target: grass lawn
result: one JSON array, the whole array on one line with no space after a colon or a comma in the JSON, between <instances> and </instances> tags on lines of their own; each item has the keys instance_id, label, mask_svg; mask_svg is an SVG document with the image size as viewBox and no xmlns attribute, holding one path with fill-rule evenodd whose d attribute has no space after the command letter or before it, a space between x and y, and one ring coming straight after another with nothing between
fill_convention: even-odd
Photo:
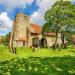
<instances>
[{"instance_id":1,"label":"grass lawn","mask_svg":"<svg viewBox=\"0 0 75 75\"><path fill-rule=\"evenodd\" d=\"M0 60L3 60L1 61L5 60L9 60L13 58L18 58L16 57L21 58L34 57L43 57L41 58L48 57L57 57L70 56L75 56L75 49L69 48L65 50L64 49L60 51L56 50L48 49L44 48L40 49L37 49L34 53L31 48L21 47L23 48L17 48L17 54L12 54L14 53L9 52L8 48L7 48L4 46L0 46Z\"/></svg>"},{"instance_id":2,"label":"grass lawn","mask_svg":"<svg viewBox=\"0 0 75 75\"><path fill-rule=\"evenodd\" d=\"M34 52L33 53L31 48L21 47L23 48L17 48L17 54L10 53L8 49L9 48L7 48L4 46L0 46L0 75L75 75L75 49L73 48L68 48L64 50L63 48L62 51L55 50L55 51L51 49L47 49L45 48L39 49Z\"/></svg>"}]
</instances>

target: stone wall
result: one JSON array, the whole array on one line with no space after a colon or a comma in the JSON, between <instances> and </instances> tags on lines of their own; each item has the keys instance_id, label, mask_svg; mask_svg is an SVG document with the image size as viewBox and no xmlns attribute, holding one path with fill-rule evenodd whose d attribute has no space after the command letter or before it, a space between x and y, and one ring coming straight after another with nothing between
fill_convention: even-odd
<instances>
[{"instance_id":1,"label":"stone wall","mask_svg":"<svg viewBox=\"0 0 75 75\"><path fill-rule=\"evenodd\" d=\"M42 37L42 35L40 34L36 35L38 34L30 34L29 43L29 47L32 46L32 40L33 38L37 38L37 36L40 41Z\"/></svg>"},{"instance_id":2,"label":"stone wall","mask_svg":"<svg viewBox=\"0 0 75 75\"><path fill-rule=\"evenodd\" d=\"M47 43L47 47L48 45L49 47L53 45L55 42L55 37L51 36L46 36Z\"/></svg>"}]
</instances>

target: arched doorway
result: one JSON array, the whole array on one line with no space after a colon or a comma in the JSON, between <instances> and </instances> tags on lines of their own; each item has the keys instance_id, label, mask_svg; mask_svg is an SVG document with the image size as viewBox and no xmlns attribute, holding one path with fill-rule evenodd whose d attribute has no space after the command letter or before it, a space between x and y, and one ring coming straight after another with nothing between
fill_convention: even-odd
<instances>
[{"instance_id":1,"label":"arched doorway","mask_svg":"<svg viewBox=\"0 0 75 75\"><path fill-rule=\"evenodd\" d=\"M47 40L44 38L42 38L41 41L41 46L42 48L47 47Z\"/></svg>"},{"instance_id":2,"label":"arched doorway","mask_svg":"<svg viewBox=\"0 0 75 75\"><path fill-rule=\"evenodd\" d=\"M39 46L39 38L38 37L36 38L32 38L32 46L40 47Z\"/></svg>"}]
</instances>

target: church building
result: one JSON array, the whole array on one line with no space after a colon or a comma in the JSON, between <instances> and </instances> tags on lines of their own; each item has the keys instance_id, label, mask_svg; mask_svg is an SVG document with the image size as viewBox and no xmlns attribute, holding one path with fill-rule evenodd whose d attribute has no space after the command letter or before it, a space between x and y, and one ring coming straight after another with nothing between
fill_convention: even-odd
<instances>
[{"instance_id":1,"label":"church building","mask_svg":"<svg viewBox=\"0 0 75 75\"><path fill-rule=\"evenodd\" d=\"M37 24L34 24L30 23L30 17L22 13L18 13L16 16L16 18L13 22L13 26L10 40L10 45L17 46L17 47L26 46L30 47L31 46L34 44L39 45L44 45L44 37L43 39L41 32L42 34L42 26ZM55 41L55 35L57 35L53 32L48 32L50 33L46 33L45 37L46 35L46 40L47 46L51 46ZM60 43L60 38L59 41Z\"/></svg>"}]
</instances>

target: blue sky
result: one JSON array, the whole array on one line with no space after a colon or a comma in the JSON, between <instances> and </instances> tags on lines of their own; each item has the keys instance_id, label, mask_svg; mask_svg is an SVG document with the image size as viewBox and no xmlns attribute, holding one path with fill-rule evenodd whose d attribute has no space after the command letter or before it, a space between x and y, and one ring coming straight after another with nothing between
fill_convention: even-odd
<instances>
[{"instance_id":1,"label":"blue sky","mask_svg":"<svg viewBox=\"0 0 75 75\"><path fill-rule=\"evenodd\" d=\"M13 20L14 20L17 13L21 12L25 14L30 16L30 22L32 23L36 23L40 25L43 25L44 21L44 16L46 11L50 8L51 8L51 6L58 0L8 0L10 1L6 0L0 0L0 35L4 35L11 31L12 30ZM74 3L75 3L75 0L71 1Z\"/></svg>"},{"instance_id":2,"label":"blue sky","mask_svg":"<svg viewBox=\"0 0 75 75\"><path fill-rule=\"evenodd\" d=\"M38 11L39 7L36 3L36 0L32 0L34 1L30 4L28 4L28 3L23 6L24 7L17 6L13 8L12 9L9 13L8 11L8 15L12 20L15 19L16 13L21 13L19 12L24 13L25 13L25 14L30 16L31 14L32 16L33 12Z\"/></svg>"}]
</instances>

